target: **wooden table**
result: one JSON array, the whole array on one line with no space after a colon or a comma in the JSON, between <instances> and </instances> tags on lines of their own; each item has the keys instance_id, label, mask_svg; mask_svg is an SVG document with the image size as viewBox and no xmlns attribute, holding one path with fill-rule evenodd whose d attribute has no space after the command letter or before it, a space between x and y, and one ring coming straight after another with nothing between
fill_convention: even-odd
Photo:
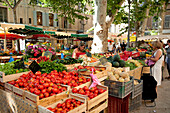
<instances>
[{"instance_id":1,"label":"wooden table","mask_svg":"<svg viewBox=\"0 0 170 113\"><path fill-rule=\"evenodd\" d=\"M0 63L4 63L8 62L11 56L0 56ZM13 60L21 59L23 57L21 56L13 56L11 57L15 59Z\"/></svg>"}]
</instances>

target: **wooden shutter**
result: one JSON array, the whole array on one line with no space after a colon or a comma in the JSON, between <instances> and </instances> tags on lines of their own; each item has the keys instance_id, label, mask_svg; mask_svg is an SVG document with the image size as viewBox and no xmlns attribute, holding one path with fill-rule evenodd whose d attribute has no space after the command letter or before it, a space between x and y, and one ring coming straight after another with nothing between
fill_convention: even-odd
<instances>
[{"instance_id":1,"label":"wooden shutter","mask_svg":"<svg viewBox=\"0 0 170 113\"><path fill-rule=\"evenodd\" d=\"M42 25L45 26L46 26L46 13L44 12L42 12Z\"/></svg>"},{"instance_id":2,"label":"wooden shutter","mask_svg":"<svg viewBox=\"0 0 170 113\"><path fill-rule=\"evenodd\" d=\"M46 26L49 26L49 13L46 13Z\"/></svg>"},{"instance_id":3,"label":"wooden shutter","mask_svg":"<svg viewBox=\"0 0 170 113\"><path fill-rule=\"evenodd\" d=\"M33 24L36 25L37 25L37 12L35 11L33 11Z\"/></svg>"},{"instance_id":4,"label":"wooden shutter","mask_svg":"<svg viewBox=\"0 0 170 113\"><path fill-rule=\"evenodd\" d=\"M57 27L57 23L56 18L57 20L57 14L54 14L54 18L53 25L55 27Z\"/></svg>"}]
</instances>

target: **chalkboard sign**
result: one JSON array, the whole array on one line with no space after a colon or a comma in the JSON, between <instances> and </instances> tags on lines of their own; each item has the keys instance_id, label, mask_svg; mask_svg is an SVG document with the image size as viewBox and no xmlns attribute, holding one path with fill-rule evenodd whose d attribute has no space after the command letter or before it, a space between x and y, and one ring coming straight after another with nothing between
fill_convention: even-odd
<instances>
[{"instance_id":1,"label":"chalkboard sign","mask_svg":"<svg viewBox=\"0 0 170 113\"><path fill-rule=\"evenodd\" d=\"M103 58L99 59L102 65L103 65L108 62L106 57L101 57Z\"/></svg>"},{"instance_id":2,"label":"chalkboard sign","mask_svg":"<svg viewBox=\"0 0 170 113\"><path fill-rule=\"evenodd\" d=\"M52 55L53 54L49 51L45 51L47 52L43 52L42 55L42 56L46 56L47 58L51 59Z\"/></svg>"},{"instance_id":3,"label":"chalkboard sign","mask_svg":"<svg viewBox=\"0 0 170 113\"><path fill-rule=\"evenodd\" d=\"M29 66L29 69L35 74L40 68L41 70L41 68L38 63L34 60Z\"/></svg>"}]
</instances>

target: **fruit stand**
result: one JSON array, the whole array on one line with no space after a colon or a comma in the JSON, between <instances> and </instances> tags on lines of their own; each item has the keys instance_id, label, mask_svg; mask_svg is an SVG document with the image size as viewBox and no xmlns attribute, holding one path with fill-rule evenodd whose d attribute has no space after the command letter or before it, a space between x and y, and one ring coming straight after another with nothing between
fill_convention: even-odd
<instances>
[{"instance_id":1,"label":"fruit stand","mask_svg":"<svg viewBox=\"0 0 170 113\"><path fill-rule=\"evenodd\" d=\"M120 55L113 55L106 58L107 62L102 64L99 59L95 57L97 55L92 55L92 57L82 56L81 55L81 59L74 59L68 56L63 59L57 59L53 61L45 56L41 56L36 58L29 58L23 62L27 64L26 68L18 65L16 69L15 62L7 63L0 66L4 68L0 73L0 80L1 85L0 92L3 95L11 95L13 96L3 98L9 98L13 100L12 103L7 100L4 100L9 106L5 109L10 110L16 109L19 111L28 111L32 113L36 112L43 113L67 113L65 112L72 113L74 112L79 113L85 112L90 113L98 113L103 110L106 113L110 113L111 107L118 109L117 107L121 105L126 107L118 108L124 111L131 111L135 109L141 105L141 101L142 87L143 83L140 79L143 64L142 60L127 59L127 61L123 60L124 57ZM27 69L32 62L32 61L36 61L41 68L34 73L31 70ZM10 104L13 104L20 107L14 108L10 107ZM4 70L9 70L10 67L11 73ZM138 105L137 107L132 103L137 103ZM34 56L36 52L36 49L32 55ZM121 112L120 110L116 110L117 113ZM129 54L125 53L125 55L133 55ZM21 107L23 103L24 103L24 107Z\"/></svg>"}]
</instances>

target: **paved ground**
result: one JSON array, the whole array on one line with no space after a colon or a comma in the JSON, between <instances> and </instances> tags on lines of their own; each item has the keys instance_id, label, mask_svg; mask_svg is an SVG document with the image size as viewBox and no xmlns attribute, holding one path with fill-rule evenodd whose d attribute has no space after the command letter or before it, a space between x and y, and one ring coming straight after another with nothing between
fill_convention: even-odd
<instances>
[{"instance_id":1,"label":"paved ground","mask_svg":"<svg viewBox=\"0 0 170 113\"><path fill-rule=\"evenodd\" d=\"M165 80L163 81L161 86L158 87L158 92L157 92L158 94L158 98L156 100L156 107L145 107L144 102L142 102L142 106L138 109L130 113L170 113L170 80L163 79ZM168 74L167 69L164 69L164 77L168 76ZM152 103L148 103L149 105Z\"/></svg>"}]
</instances>

